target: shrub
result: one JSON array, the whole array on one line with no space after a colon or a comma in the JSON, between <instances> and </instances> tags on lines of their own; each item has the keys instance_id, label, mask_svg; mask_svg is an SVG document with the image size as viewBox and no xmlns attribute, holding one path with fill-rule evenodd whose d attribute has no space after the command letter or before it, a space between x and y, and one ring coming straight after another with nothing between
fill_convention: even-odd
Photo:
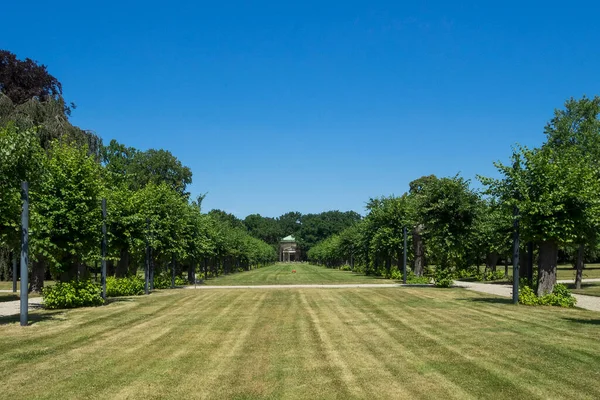
<instances>
[{"instance_id":1,"label":"shrub","mask_svg":"<svg viewBox=\"0 0 600 400\"><path fill-rule=\"evenodd\" d=\"M355 273L364 274L365 274L365 267L362 265L355 265L354 270Z\"/></svg>"},{"instance_id":2,"label":"shrub","mask_svg":"<svg viewBox=\"0 0 600 400\"><path fill-rule=\"evenodd\" d=\"M519 295L519 302L520 304L529 305L539 305L539 299L535 293L532 288L526 285L522 285L520 286Z\"/></svg>"},{"instance_id":3,"label":"shrub","mask_svg":"<svg viewBox=\"0 0 600 400\"><path fill-rule=\"evenodd\" d=\"M140 295L145 292L145 281L141 277L135 276L123 278L107 277L106 283L107 297L131 296Z\"/></svg>"},{"instance_id":4,"label":"shrub","mask_svg":"<svg viewBox=\"0 0 600 400\"><path fill-rule=\"evenodd\" d=\"M574 307L576 300L566 286L562 284L556 284L553 289L552 293L546 295L541 297L537 296L532 288L526 285L520 288L519 299L519 303L526 305L544 305L566 307Z\"/></svg>"},{"instance_id":5,"label":"shrub","mask_svg":"<svg viewBox=\"0 0 600 400\"><path fill-rule=\"evenodd\" d=\"M154 289L166 289L171 288L172 280L172 275L167 273L163 273L165 274L158 275L154 277ZM182 286L191 284L186 279L180 276L175 276L175 286Z\"/></svg>"},{"instance_id":6,"label":"shrub","mask_svg":"<svg viewBox=\"0 0 600 400\"><path fill-rule=\"evenodd\" d=\"M345 264L340 267L340 270L345 271L351 271L352 269L350 265L346 264Z\"/></svg>"},{"instance_id":7,"label":"shrub","mask_svg":"<svg viewBox=\"0 0 600 400\"><path fill-rule=\"evenodd\" d=\"M153 284L153 288L156 289L166 289L171 287L171 277L163 274L164 275L158 275L154 276Z\"/></svg>"},{"instance_id":8,"label":"shrub","mask_svg":"<svg viewBox=\"0 0 600 400\"><path fill-rule=\"evenodd\" d=\"M488 271L485 275L485 280L488 281L493 281L506 279L503 271L499 271L491 272L493 271Z\"/></svg>"},{"instance_id":9,"label":"shrub","mask_svg":"<svg viewBox=\"0 0 600 400\"><path fill-rule=\"evenodd\" d=\"M101 286L88 280L81 281L59 282L52 286L43 289L42 293L44 306L49 309L56 309L71 308L102 305L104 302L101 295Z\"/></svg>"},{"instance_id":10,"label":"shrub","mask_svg":"<svg viewBox=\"0 0 600 400\"><path fill-rule=\"evenodd\" d=\"M178 286L183 286L188 285L190 284L188 280L185 278L180 276L176 276L175 279L175 285Z\"/></svg>"},{"instance_id":11,"label":"shrub","mask_svg":"<svg viewBox=\"0 0 600 400\"><path fill-rule=\"evenodd\" d=\"M410 270L407 274L407 283L412 284L429 284L431 283L431 279L429 277L425 276L417 276L411 271Z\"/></svg>"},{"instance_id":12,"label":"shrub","mask_svg":"<svg viewBox=\"0 0 600 400\"><path fill-rule=\"evenodd\" d=\"M465 269L460 269L457 273L457 277L460 279L467 279L471 278L477 280L482 280L484 275L480 273L477 269L478 268L467 268Z\"/></svg>"},{"instance_id":13,"label":"shrub","mask_svg":"<svg viewBox=\"0 0 600 400\"><path fill-rule=\"evenodd\" d=\"M453 275L451 270L446 268L436 268L434 272L434 284L436 287L449 288L453 281Z\"/></svg>"},{"instance_id":14,"label":"shrub","mask_svg":"<svg viewBox=\"0 0 600 400\"><path fill-rule=\"evenodd\" d=\"M391 276L390 278L394 280L400 280L403 278L402 273L401 271L397 269L393 269L391 272Z\"/></svg>"}]
</instances>

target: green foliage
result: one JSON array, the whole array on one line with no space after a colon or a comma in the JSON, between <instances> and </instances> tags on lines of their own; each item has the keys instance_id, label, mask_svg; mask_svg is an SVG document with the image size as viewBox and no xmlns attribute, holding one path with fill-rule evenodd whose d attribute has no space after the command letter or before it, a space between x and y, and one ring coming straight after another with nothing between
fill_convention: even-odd
<instances>
[{"instance_id":1,"label":"green foliage","mask_svg":"<svg viewBox=\"0 0 600 400\"><path fill-rule=\"evenodd\" d=\"M82 281L58 282L53 286L47 287L43 289L43 302L45 307L49 309L58 309L82 307L103 305L104 301L101 296L101 287L97 284L88 280L80 280Z\"/></svg>"},{"instance_id":2,"label":"green foliage","mask_svg":"<svg viewBox=\"0 0 600 400\"><path fill-rule=\"evenodd\" d=\"M489 271L485 274L484 279L484 280L489 281L493 281L506 279L506 278L503 271Z\"/></svg>"},{"instance_id":3,"label":"green foliage","mask_svg":"<svg viewBox=\"0 0 600 400\"><path fill-rule=\"evenodd\" d=\"M84 148L74 147L64 143L56 142L52 144L44 163L45 174L39 185L31 189L31 244L34 258L43 258L49 261L51 272L65 282L74 278L76 264L92 261L89 254L97 252L100 236L101 215L100 206L102 184L99 164L88 154Z\"/></svg>"},{"instance_id":4,"label":"green foliage","mask_svg":"<svg viewBox=\"0 0 600 400\"><path fill-rule=\"evenodd\" d=\"M526 285L520 286L519 295L519 303L526 305L541 305L565 307L574 307L576 303L576 299L564 284L556 284L553 289L552 293L547 294L543 296L538 297L533 289Z\"/></svg>"},{"instance_id":5,"label":"green foliage","mask_svg":"<svg viewBox=\"0 0 600 400\"><path fill-rule=\"evenodd\" d=\"M142 151L122 145L113 139L108 146L102 147L102 159L108 172L120 183L125 183L131 190L138 190L150 184L158 185L165 184L176 193L187 196L186 188L192 181L192 173L190 169L182 164L179 160L168 151L161 149L157 150L153 149Z\"/></svg>"},{"instance_id":6,"label":"green foliage","mask_svg":"<svg viewBox=\"0 0 600 400\"><path fill-rule=\"evenodd\" d=\"M154 276L153 288L156 289L166 289L171 288L172 278L172 277L166 274L160 274Z\"/></svg>"},{"instance_id":7,"label":"green foliage","mask_svg":"<svg viewBox=\"0 0 600 400\"><path fill-rule=\"evenodd\" d=\"M453 274L450 269L444 268L435 268L433 277L434 281L434 285L437 287L448 288L452 285L453 281Z\"/></svg>"},{"instance_id":8,"label":"green foliage","mask_svg":"<svg viewBox=\"0 0 600 400\"><path fill-rule=\"evenodd\" d=\"M140 295L144 294L145 288L145 281L141 277L135 276L121 278L107 277L106 282L106 291L107 297L133 296Z\"/></svg>"},{"instance_id":9,"label":"green foliage","mask_svg":"<svg viewBox=\"0 0 600 400\"><path fill-rule=\"evenodd\" d=\"M407 274L407 284L430 284L431 282L431 278L427 276L416 276L412 271L408 271Z\"/></svg>"},{"instance_id":10,"label":"green foliage","mask_svg":"<svg viewBox=\"0 0 600 400\"><path fill-rule=\"evenodd\" d=\"M179 286L183 286L188 285L191 283L185 278L180 276L176 276L175 279L175 285Z\"/></svg>"},{"instance_id":11,"label":"green foliage","mask_svg":"<svg viewBox=\"0 0 600 400\"><path fill-rule=\"evenodd\" d=\"M42 174L42 163L44 155L35 131L19 129L12 122L5 127L0 129L0 244L5 243L15 248L19 239L19 234L21 203L20 189L22 181L28 181L33 188L37 184Z\"/></svg>"},{"instance_id":12,"label":"green foliage","mask_svg":"<svg viewBox=\"0 0 600 400\"><path fill-rule=\"evenodd\" d=\"M457 176L452 178L443 178L430 181L422 190L417 210L418 219L425 225L424 236L427 243L430 257L439 267L435 270L441 269L462 267L467 263L468 245L478 213L479 195L469 187L469 181Z\"/></svg>"}]
</instances>

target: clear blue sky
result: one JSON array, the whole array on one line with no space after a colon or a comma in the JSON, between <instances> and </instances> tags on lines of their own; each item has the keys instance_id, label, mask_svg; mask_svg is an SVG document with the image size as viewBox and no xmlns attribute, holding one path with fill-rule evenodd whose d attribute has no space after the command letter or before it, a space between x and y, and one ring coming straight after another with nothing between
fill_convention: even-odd
<instances>
[{"instance_id":1,"label":"clear blue sky","mask_svg":"<svg viewBox=\"0 0 600 400\"><path fill-rule=\"evenodd\" d=\"M253 212L273 217L292 210L306 213L334 209L363 211L368 198L405 192L410 181L423 175L495 175L492 160L506 160L514 143L537 145L543 141L543 126L567 97L600 94L600 6L597 1L500 1L356 2L187 2L131 2L106 0L93 5L86 1L13 1L2 4L0 47L42 62L63 84L65 97L79 105L72 118L75 124L98 133L107 142L114 138L132 147L168 149L193 170L192 194L209 191L204 207L220 208L242 217Z\"/></svg>"}]
</instances>

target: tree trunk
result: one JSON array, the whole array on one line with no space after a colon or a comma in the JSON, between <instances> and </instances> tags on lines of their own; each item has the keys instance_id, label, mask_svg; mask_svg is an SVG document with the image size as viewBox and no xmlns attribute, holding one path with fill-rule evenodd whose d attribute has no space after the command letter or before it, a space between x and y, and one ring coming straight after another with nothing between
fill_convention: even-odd
<instances>
[{"instance_id":1,"label":"tree trunk","mask_svg":"<svg viewBox=\"0 0 600 400\"><path fill-rule=\"evenodd\" d=\"M575 285L576 289L581 289L582 280L582 276L584 265L584 245L580 243L578 250L576 265L577 272L576 273Z\"/></svg>"},{"instance_id":2,"label":"tree trunk","mask_svg":"<svg viewBox=\"0 0 600 400\"><path fill-rule=\"evenodd\" d=\"M422 233L424 228L421 223L414 228L412 234L413 242L414 262L413 260L414 266L413 271L416 276L423 276L423 271L425 263L425 255L423 243Z\"/></svg>"},{"instance_id":3,"label":"tree trunk","mask_svg":"<svg viewBox=\"0 0 600 400\"><path fill-rule=\"evenodd\" d=\"M79 265L75 261L71 261L69 260L65 266L63 270L58 277L58 280L62 282L69 282L77 278L80 270Z\"/></svg>"},{"instance_id":4,"label":"tree trunk","mask_svg":"<svg viewBox=\"0 0 600 400\"><path fill-rule=\"evenodd\" d=\"M528 276L528 257L527 248L525 247L521 247L519 253L519 278L527 278Z\"/></svg>"},{"instance_id":5,"label":"tree trunk","mask_svg":"<svg viewBox=\"0 0 600 400\"><path fill-rule=\"evenodd\" d=\"M155 266L155 262L152 256L150 256L148 268L149 269L148 274L149 286L149 290L154 290L154 286Z\"/></svg>"},{"instance_id":6,"label":"tree trunk","mask_svg":"<svg viewBox=\"0 0 600 400\"><path fill-rule=\"evenodd\" d=\"M128 272L129 258L129 254L128 249L124 248L120 250L120 258L118 262L116 267L115 276L118 278L122 278L126 276Z\"/></svg>"},{"instance_id":7,"label":"tree trunk","mask_svg":"<svg viewBox=\"0 0 600 400\"><path fill-rule=\"evenodd\" d=\"M85 264L81 262L79 264L78 262L77 272L77 276L79 280L85 280L89 279L90 275L89 270L86 264Z\"/></svg>"},{"instance_id":8,"label":"tree trunk","mask_svg":"<svg viewBox=\"0 0 600 400\"><path fill-rule=\"evenodd\" d=\"M545 241L540 243L539 252L537 290L537 295L542 296L551 293L556 283L556 276L558 253L558 244L553 241Z\"/></svg>"},{"instance_id":9,"label":"tree trunk","mask_svg":"<svg viewBox=\"0 0 600 400\"><path fill-rule=\"evenodd\" d=\"M195 279L194 275L195 269L195 265L193 261L189 264L188 269L188 282L193 283L194 283Z\"/></svg>"},{"instance_id":10,"label":"tree trunk","mask_svg":"<svg viewBox=\"0 0 600 400\"><path fill-rule=\"evenodd\" d=\"M496 252L491 252L486 255L486 271L489 270L492 272L496 272L497 263L498 263L499 254Z\"/></svg>"},{"instance_id":11,"label":"tree trunk","mask_svg":"<svg viewBox=\"0 0 600 400\"><path fill-rule=\"evenodd\" d=\"M46 263L43 261L37 261L32 263L31 278L29 284L29 292L37 293L41 293L44 286L44 279L46 267Z\"/></svg>"}]
</instances>

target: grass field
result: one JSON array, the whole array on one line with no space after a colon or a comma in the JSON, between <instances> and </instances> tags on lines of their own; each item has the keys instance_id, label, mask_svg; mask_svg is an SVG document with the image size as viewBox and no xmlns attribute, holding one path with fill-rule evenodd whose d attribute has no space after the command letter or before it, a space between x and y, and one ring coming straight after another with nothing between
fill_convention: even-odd
<instances>
[{"instance_id":1,"label":"grass field","mask_svg":"<svg viewBox=\"0 0 600 400\"><path fill-rule=\"evenodd\" d=\"M559 265L557 268L557 280L575 280L576 270L575 271L571 265ZM583 271L583 279L593 279L600 278L600 264L588 264ZM512 278L512 265L509 265L509 280L513 279ZM497 266L497 271L504 272L504 266L502 265ZM503 283L500 281L494 281L497 283ZM538 268L535 265L534 268ZM481 269L483 270L483 266Z\"/></svg>"},{"instance_id":2,"label":"grass field","mask_svg":"<svg viewBox=\"0 0 600 400\"><path fill-rule=\"evenodd\" d=\"M279 263L274 265L246 272L227 275L208 280L204 283L208 285L258 285L281 284L285 285L290 284L332 284L391 283L396 283L396 281L392 280L358 274L348 271L342 271L335 269L330 269L304 263L302 264L296 264L292 263L288 264ZM296 273L291 272L296 269Z\"/></svg>"},{"instance_id":3,"label":"grass field","mask_svg":"<svg viewBox=\"0 0 600 400\"><path fill-rule=\"evenodd\" d=\"M586 283L584 282L581 289L575 289L575 285L573 284L568 285L568 286L572 291L574 293L595 296L600 296L600 282L594 282Z\"/></svg>"},{"instance_id":4,"label":"grass field","mask_svg":"<svg viewBox=\"0 0 600 400\"><path fill-rule=\"evenodd\" d=\"M424 398L493 399L600 398L600 313L574 309L515 307L506 300L459 289L410 288L166 290L147 296L123 299L102 307L58 312L34 311L32 327L20 328L16 318L0 318L0 398L62 399L100 398L123 399L237 398L241 399L264 398ZM263 270L267 275L278 274L279 269Z\"/></svg>"}]
</instances>

